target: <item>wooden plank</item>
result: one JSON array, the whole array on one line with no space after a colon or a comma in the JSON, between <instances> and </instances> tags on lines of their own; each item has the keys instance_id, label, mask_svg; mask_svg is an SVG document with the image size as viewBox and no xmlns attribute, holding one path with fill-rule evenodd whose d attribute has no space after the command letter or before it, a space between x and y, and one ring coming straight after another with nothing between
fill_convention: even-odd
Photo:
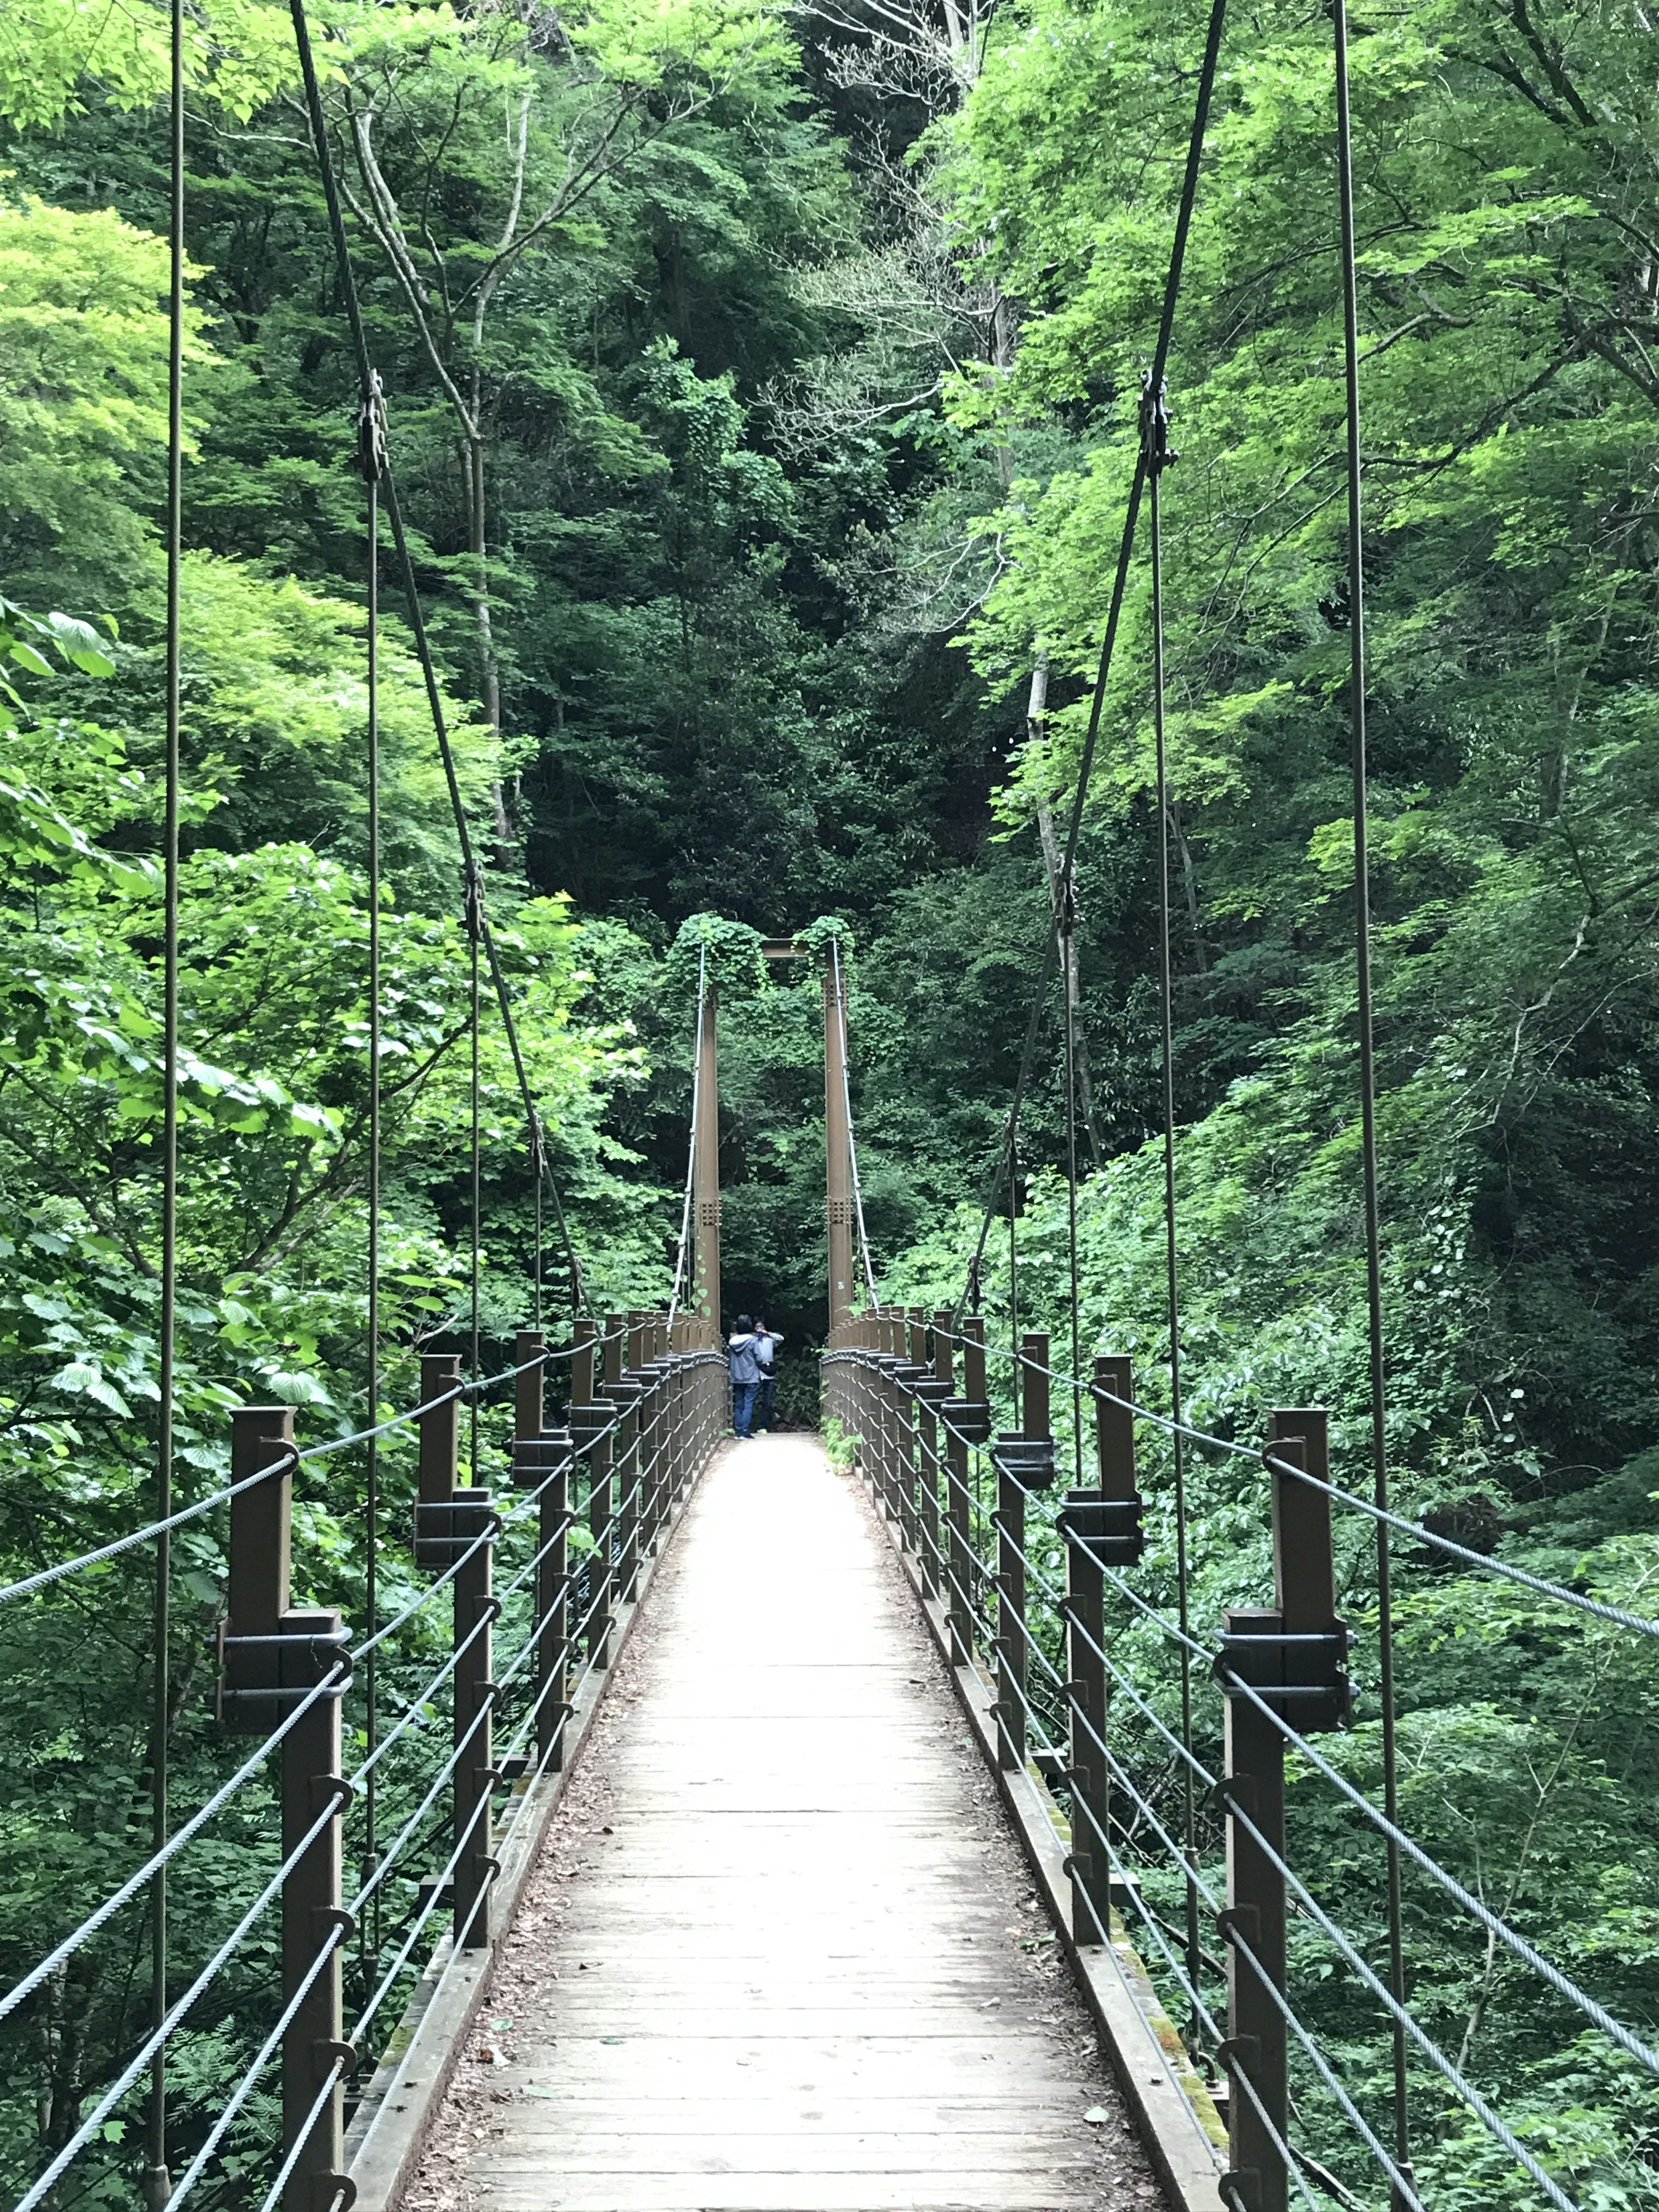
<instances>
[{"instance_id":1,"label":"wooden plank","mask_svg":"<svg viewBox=\"0 0 1659 2212\"><path fill-rule=\"evenodd\" d=\"M975 2172L943 2172L927 2177L805 2176L787 2172L705 2178L695 2185L685 2176L582 2177L547 2173L489 2188L483 2199L493 2212L1079 2212L1099 2201L1079 2194L1077 2182L1069 2176L986 2176Z\"/></svg>"}]
</instances>

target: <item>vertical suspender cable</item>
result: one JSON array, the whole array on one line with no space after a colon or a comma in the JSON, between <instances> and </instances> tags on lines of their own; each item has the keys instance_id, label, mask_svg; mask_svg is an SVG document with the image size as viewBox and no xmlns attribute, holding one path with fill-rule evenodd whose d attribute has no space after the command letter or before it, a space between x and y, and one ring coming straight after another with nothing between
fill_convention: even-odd
<instances>
[{"instance_id":1,"label":"vertical suspender cable","mask_svg":"<svg viewBox=\"0 0 1659 2212\"><path fill-rule=\"evenodd\" d=\"M166 545L166 738L164 835L162 1195L156 1518L165 1523L172 1510L176 1313L178 1157L179 897L181 673L180 573L182 544L182 366L184 322L184 0L171 0L169 382ZM171 1536L164 1525L156 1540L153 1630L152 1850L163 1848L169 1832L170 1633ZM147 2194L153 2207L163 2203L171 2189L167 2166L166 2045L161 2043L152 2061L148 2115ZM160 2026L167 2011L167 1880L166 1868L158 1868L151 1881L151 2025Z\"/></svg>"},{"instance_id":2,"label":"vertical suspender cable","mask_svg":"<svg viewBox=\"0 0 1659 2212\"><path fill-rule=\"evenodd\" d=\"M379 697L379 483L384 453L383 402L377 377L373 379L360 416L360 457L367 489L367 586L368 872L368 956L369 1152L368 1177L368 1261L367 1370L368 1425L373 1432L380 1418L380 1309L382 1011L381 878ZM378 1868L378 1641L379 1440L372 1432L367 1442L365 1519L367 1633L370 1643L365 1662L366 1746L369 1767L366 1781L362 1883L367 1886ZM381 1886L376 1885L361 1929L364 1954L379 1959Z\"/></svg>"},{"instance_id":3,"label":"vertical suspender cable","mask_svg":"<svg viewBox=\"0 0 1659 2212\"><path fill-rule=\"evenodd\" d=\"M573 1303L578 1311L587 1301L581 1271L548 1162L544 1131L521 1053L505 976L492 930L482 906L482 883L466 820L460 786L390 458L381 466L385 505L455 826L469 896L477 901L475 911L524 1107L532 1164L538 1180L545 1179L570 1268ZM289 0L309 127L313 137L362 394L366 399L375 386L327 133L304 0Z\"/></svg>"},{"instance_id":4,"label":"vertical suspender cable","mask_svg":"<svg viewBox=\"0 0 1659 2212\"><path fill-rule=\"evenodd\" d=\"M872 1308L880 1303L866 1231L851 1103L846 985L839 954L838 939L830 940L838 1021L841 1031L843 1100L848 1144L849 1166L858 1232L867 1289Z\"/></svg>"},{"instance_id":5,"label":"vertical suspender cable","mask_svg":"<svg viewBox=\"0 0 1659 2212\"><path fill-rule=\"evenodd\" d=\"M1069 881L1061 887L1069 904L1062 920L1061 975L1064 1007L1063 1055L1066 1101L1067 1243L1070 1314L1073 1477L1076 1486L1082 1486L1082 1417L1077 1192L1077 1134L1075 1037L1075 1009L1071 986L1075 904Z\"/></svg>"},{"instance_id":6,"label":"vertical suspender cable","mask_svg":"<svg viewBox=\"0 0 1659 2212\"><path fill-rule=\"evenodd\" d=\"M1159 834L1159 954L1166 1281L1176 1528L1182 1741L1188 1756L1182 1765L1182 1842L1186 1863L1186 1949L1188 1986L1197 1990L1202 1962L1193 1772L1193 1711L1185 1445L1181 1358L1173 1064L1173 999L1170 911L1170 799L1167 763L1162 556L1161 477L1170 459L1164 388L1147 376L1141 406L1142 452L1149 487L1152 623L1156 801ZM1195 2005L1188 2022L1189 2040L1199 2027Z\"/></svg>"},{"instance_id":7,"label":"vertical suspender cable","mask_svg":"<svg viewBox=\"0 0 1659 2212\"><path fill-rule=\"evenodd\" d=\"M1017 1133L1010 1132L1010 1169L1008 1188L1010 1336L1012 1350L1018 1353L1020 1332L1017 1235L1018 1184ZM1011 1370L1013 1428L1020 1429L1023 1370L1016 1358Z\"/></svg>"},{"instance_id":8,"label":"vertical suspender cable","mask_svg":"<svg viewBox=\"0 0 1659 2212\"><path fill-rule=\"evenodd\" d=\"M480 953L482 886L475 868L468 870L467 922L470 950L471 1041L470 1073L470 1287L471 1378L476 1386L480 1376L481 1174ZM470 1482L478 1486L479 1395L475 1387L469 1398Z\"/></svg>"},{"instance_id":9,"label":"vertical suspender cable","mask_svg":"<svg viewBox=\"0 0 1659 2212\"><path fill-rule=\"evenodd\" d=\"M1350 703L1355 884L1356 960L1374 1500L1380 1510L1389 1510L1380 1243L1367 810L1366 687L1363 556L1363 463L1360 434L1356 236L1346 0L1333 0L1346 387L1347 492L1347 556L1351 646ZM1385 1815L1398 1826L1397 1762L1389 1534L1386 1522L1376 1522L1379 1618L1378 1637ZM1392 1836L1387 1844L1390 1986L1397 2008L1405 2006L1401 1857ZM1406 2033L1398 2013L1394 2022L1394 2113L1396 2164L1410 2179L1410 2141Z\"/></svg>"}]
</instances>

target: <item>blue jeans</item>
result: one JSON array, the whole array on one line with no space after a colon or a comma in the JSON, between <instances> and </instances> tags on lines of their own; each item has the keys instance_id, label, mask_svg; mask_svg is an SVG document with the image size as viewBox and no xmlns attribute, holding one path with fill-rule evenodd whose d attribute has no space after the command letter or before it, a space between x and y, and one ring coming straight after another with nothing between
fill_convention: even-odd
<instances>
[{"instance_id":1,"label":"blue jeans","mask_svg":"<svg viewBox=\"0 0 1659 2212\"><path fill-rule=\"evenodd\" d=\"M736 1437L745 1438L750 1435L755 1400L761 1386L757 1382L734 1382L732 1386L733 1431Z\"/></svg>"},{"instance_id":2,"label":"blue jeans","mask_svg":"<svg viewBox=\"0 0 1659 2212\"><path fill-rule=\"evenodd\" d=\"M758 1387L758 1395L751 1426L770 1431L772 1427L772 1410L776 1385L775 1376L768 1374L763 1376Z\"/></svg>"}]
</instances>

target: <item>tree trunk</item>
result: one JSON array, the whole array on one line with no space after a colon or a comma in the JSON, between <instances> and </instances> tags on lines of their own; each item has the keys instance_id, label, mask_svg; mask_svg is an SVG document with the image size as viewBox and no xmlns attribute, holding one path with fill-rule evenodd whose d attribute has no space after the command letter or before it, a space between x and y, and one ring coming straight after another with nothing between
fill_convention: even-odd
<instances>
[{"instance_id":1,"label":"tree trunk","mask_svg":"<svg viewBox=\"0 0 1659 2212\"><path fill-rule=\"evenodd\" d=\"M1079 1107L1083 1117L1094 1170L1098 1172L1104 1165L1095 1124L1091 1076L1086 1041L1080 1018L1080 989L1076 937L1069 932L1061 938L1064 989L1073 1030L1073 1060ZM1036 811L1051 905L1057 908L1060 890L1062 857L1057 842L1051 809L1046 799L1039 794ZM1039 650L1033 668L1027 713L1027 739L1040 740L1046 709L1048 660L1045 650Z\"/></svg>"},{"instance_id":2,"label":"tree trunk","mask_svg":"<svg viewBox=\"0 0 1659 2212\"><path fill-rule=\"evenodd\" d=\"M481 434L468 438L465 456L469 511L469 543L475 569L475 615L478 636L483 697L486 718L493 732L500 738L501 712L499 665L494 643L490 606L486 532L487 511L484 445ZM490 785L497 866L506 866L511 864L513 836L507 813L503 785L498 777Z\"/></svg>"},{"instance_id":3,"label":"tree trunk","mask_svg":"<svg viewBox=\"0 0 1659 2212\"><path fill-rule=\"evenodd\" d=\"M1178 802L1170 800L1170 825L1179 852L1182 884L1197 970L1200 974L1208 974L1207 949L1201 935L1196 890L1195 872L1191 848L1185 834Z\"/></svg>"}]
</instances>

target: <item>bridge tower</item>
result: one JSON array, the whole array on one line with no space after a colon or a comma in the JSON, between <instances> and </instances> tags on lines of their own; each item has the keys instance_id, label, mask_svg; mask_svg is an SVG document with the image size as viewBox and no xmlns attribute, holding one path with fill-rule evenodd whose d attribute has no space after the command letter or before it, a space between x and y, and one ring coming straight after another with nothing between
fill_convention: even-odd
<instances>
[{"instance_id":1,"label":"bridge tower","mask_svg":"<svg viewBox=\"0 0 1659 2212\"><path fill-rule=\"evenodd\" d=\"M717 1024L717 994L713 980L708 981L700 1035L696 1091L696 1124L693 1133L695 1233L695 1271L690 1308L705 1318L709 1346L721 1342L721 1291Z\"/></svg>"},{"instance_id":2,"label":"bridge tower","mask_svg":"<svg viewBox=\"0 0 1659 2212\"><path fill-rule=\"evenodd\" d=\"M826 961L823 971L826 1165L826 1216L828 1239L829 1342L835 1344L851 1310L853 1285L851 1150L847 1106L845 969L832 957Z\"/></svg>"}]
</instances>

